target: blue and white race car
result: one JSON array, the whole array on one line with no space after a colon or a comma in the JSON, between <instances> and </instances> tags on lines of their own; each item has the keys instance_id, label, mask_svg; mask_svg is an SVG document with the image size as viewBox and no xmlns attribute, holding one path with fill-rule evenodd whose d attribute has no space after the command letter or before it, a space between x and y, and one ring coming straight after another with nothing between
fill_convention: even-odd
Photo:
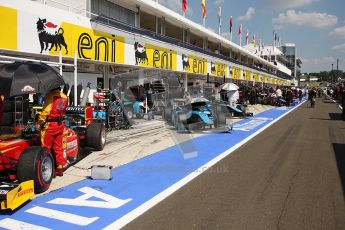
<instances>
[{"instance_id":1,"label":"blue and white race car","mask_svg":"<svg viewBox=\"0 0 345 230\"><path fill-rule=\"evenodd\" d=\"M173 124L177 130L185 130L198 129L208 127L212 128L212 126L216 128L226 124L226 118L223 112L224 110L222 105L214 104L210 102L204 98L194 98L189 101L185 99L175 99L171 100L169 105L165 108L164 115L165 119Z\"/></svg>"}]
</instances>

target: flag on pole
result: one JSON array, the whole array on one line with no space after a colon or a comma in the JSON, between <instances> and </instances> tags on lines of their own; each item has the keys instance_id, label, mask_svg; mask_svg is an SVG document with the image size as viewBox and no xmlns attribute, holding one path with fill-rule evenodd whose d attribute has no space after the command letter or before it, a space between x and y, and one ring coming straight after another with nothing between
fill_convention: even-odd
<instances>
[{"instance_id":1,"label":"flag on pole","mask_svg":"<svg viewBox=\"0 0 345 230\"><path fill-rule=\"evenodd\" d=\"M238 35L241 36L242 32L242 24L240 24L238 31Z\"/></svg>"},{"instance_id":2,"label":"flag on pole","mask_svg":"<svg viewBox=\"0 0 345 230\"><path fill-rule=\"evenodd\" d=\"M206 16L206 0L202 0L202 4L201 2L202 8L202 13L204 19Z\"/></svg>"},{"instance_id":3,"label":"flag on pole","mask_svg":"<svg viewBox=\"0 0 345 230\"><path fill-rule=\"evenodd\" d=\"M273 50L275 45L275 40L276 34L275 30L273 30Z\"/></svg>"},{"instance_id":4,"label":"flag on pole","mask_svg":"<svg viewBox=\"0 0 345 230\"><path fill-rule=\"evenodd\" d=\"M230 41L232 41L232 24L233 26L232 21L232 16L230 16Z\"/></svg>"},{"instance_id":5,"label":"flag on pole","mask_svg":"<svg viewBox=\"0 0 345 230\"><path fill-rule=\"evenodd\" d=\"M246 45L248 45L249 33L249 31L247 29L246 36Z\"/></svg>"},{"instance_id":6,"label":"flag on pole","mask_svg":"<svg viewBox=\"0 0 345 230\"><path fill-rule=\"evenodd\" d=\"M253 38L253 43L255 49L256 47L256 38L254 33Z\"/></svg>"},{"instance_id":7,"label":"flag on pole","mask_svg":"<svg viewBox=\"0 0 345 230\"><path fill-rule=\"evenodd\" d=\"M242 37L242 25L241 23L238 30L238 34L240 38L240 45L241 47Z\"/></svg>"},{"instance_id":8,"label":"flag on pole","mask_svg":"<svg viewBox=\"0 0 345 230\"><path fill-rule=\"evenodd\" d=\"M182 11L185 13L187 9L187 0L182 0Z\"/></svg>"}]
</instances>

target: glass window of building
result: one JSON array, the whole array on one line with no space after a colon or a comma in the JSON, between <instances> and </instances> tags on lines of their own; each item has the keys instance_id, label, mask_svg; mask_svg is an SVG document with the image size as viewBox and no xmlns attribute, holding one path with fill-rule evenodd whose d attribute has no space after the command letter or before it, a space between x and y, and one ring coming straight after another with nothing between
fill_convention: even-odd
<instances>
[{"instance_id":1,"label":"glass window of building","mask_svg":"<svg viewBox=\"0 0 345 230\"><path fill-rule=\"evenodd\" d=\"M106 0L94 0L92 1L91 2L91 12L98 15L103 16L131 25L135 25L135 12L131 10L125 8L121 6L115 4Z\"/></svg>"}]
</instances>

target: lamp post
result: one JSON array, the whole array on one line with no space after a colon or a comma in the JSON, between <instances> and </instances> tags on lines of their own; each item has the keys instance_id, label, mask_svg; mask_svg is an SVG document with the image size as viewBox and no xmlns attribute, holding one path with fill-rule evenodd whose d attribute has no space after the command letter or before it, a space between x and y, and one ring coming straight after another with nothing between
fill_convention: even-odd
<instances>
[{"instance_id":1,"label":"lamp post","mask_svg":"<svg viewBox=\"0 0 345 230\"><path fill-rule=\"evenodd\" d=\"M331 87L333 87L333 63L330 65L332 65L331 78Z\"/></svg>"},{"instance_id":2,"label":"lamp post","mask_svg":"<svg viewBox=\"0 0 345 230\"><path fill-rule=\"evenodd\" d=\"M338 71L339 60L337 57L337 67L336 71L337 69L336 74L336 82L338 82L339 75L338 77L339 72Z\"/></svg>"}]
</instances>

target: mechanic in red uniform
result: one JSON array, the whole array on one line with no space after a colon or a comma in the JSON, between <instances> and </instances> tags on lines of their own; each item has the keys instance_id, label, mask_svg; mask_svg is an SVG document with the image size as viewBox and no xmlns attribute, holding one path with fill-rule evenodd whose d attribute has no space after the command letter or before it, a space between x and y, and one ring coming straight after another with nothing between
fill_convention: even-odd
<instances>
[{"instance_id":1,"label":"mechanic in red uniform","mask_svg":"<svg viewBox=\"0 0 345 230\"><path fill-rule=\"evenodd\" d=\"M60 87L52 90L46 95L41 113L38 120L38 124L36 125L36 129L41 130L41 140L42 146L46 147L51 150L55 154L56 164L56 176L63 176L63 173L67 166L66 147L66 128L63 121L63 117L65 116L67 105L68 107L68 99L66 95L60 91Z\"/></svg>"}]
</instances>

